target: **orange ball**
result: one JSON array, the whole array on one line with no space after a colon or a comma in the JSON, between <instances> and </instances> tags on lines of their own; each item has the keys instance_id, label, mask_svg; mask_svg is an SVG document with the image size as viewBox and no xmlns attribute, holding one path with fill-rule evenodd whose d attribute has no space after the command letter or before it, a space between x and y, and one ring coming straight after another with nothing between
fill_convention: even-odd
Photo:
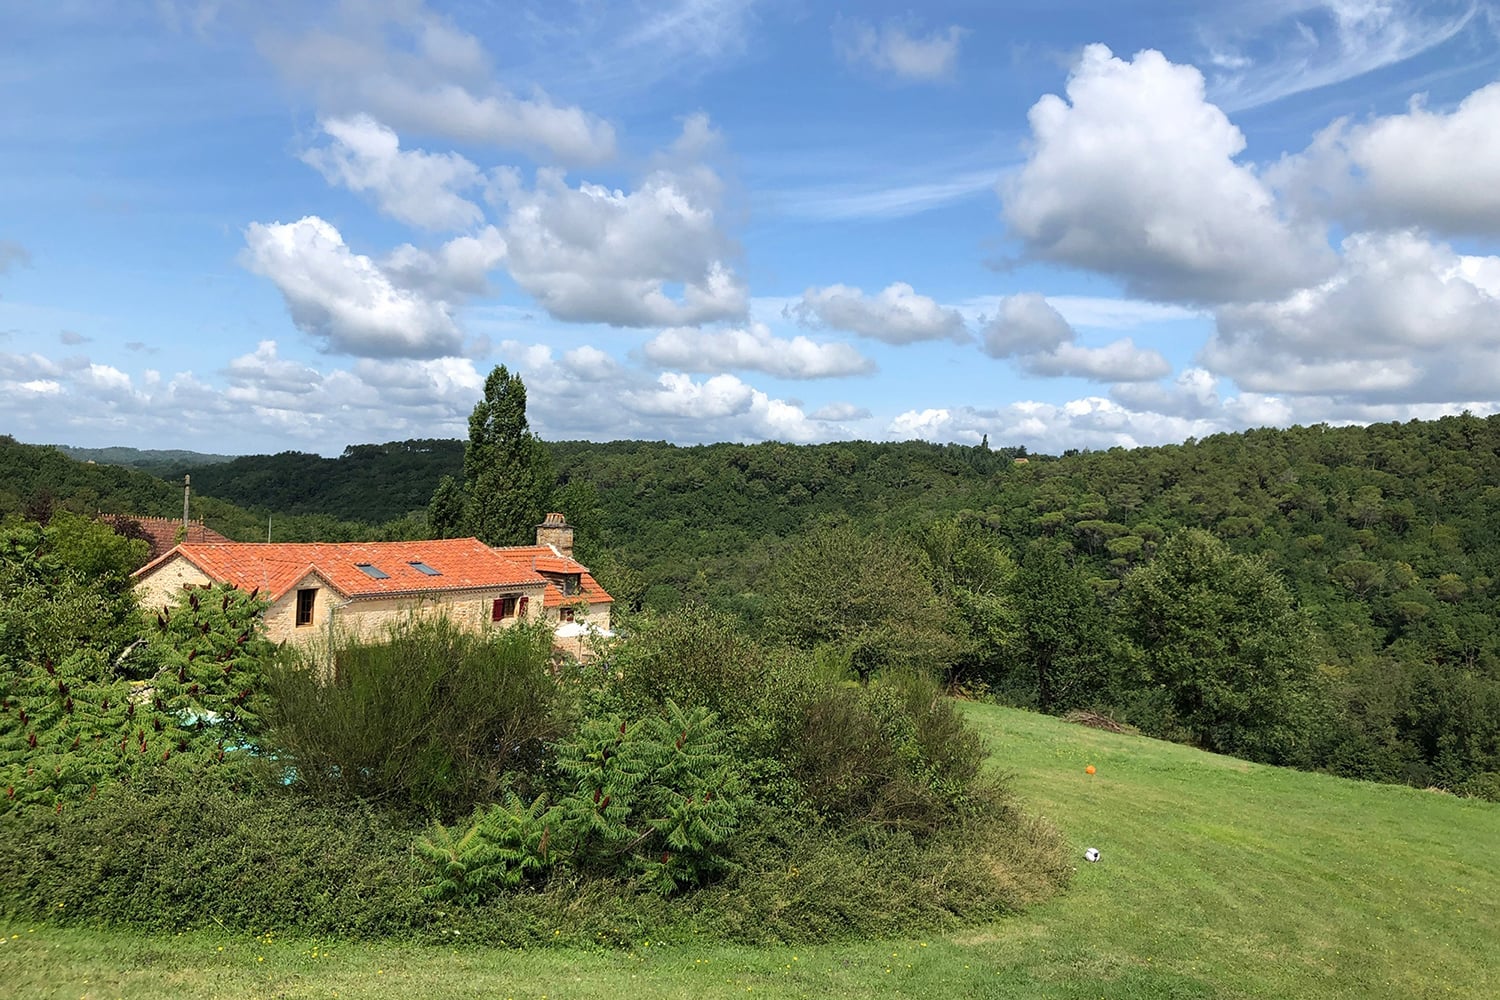
<instances>
[{"instance_id":1,"label":"orange ball","mask_svg":"<svg viewBox=\"0 0 1500 1000\"><path fill-rule=\"evenodd\" d=\"M1096 773L1096 768L1092 765L1088 765L1085 770L1087 774L1092 775Z\"/></svg>"}]
</instances>

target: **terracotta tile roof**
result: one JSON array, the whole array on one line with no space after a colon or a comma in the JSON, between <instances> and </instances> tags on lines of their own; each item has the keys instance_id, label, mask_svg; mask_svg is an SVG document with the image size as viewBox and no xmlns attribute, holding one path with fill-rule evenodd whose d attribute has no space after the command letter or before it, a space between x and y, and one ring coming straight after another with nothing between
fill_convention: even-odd
<instances>
[{"instance_id":1,"label":"terracotta tile roof","mask_svg":"<svg viewBox=\"0 0 1500 1000\"><path fill-rule=\"evenodd\" d=\"M530 568L540 574L553 576L577 574L580 578L581 594L565 596L555 582L549 579L547 589L544 594L544 606L550 608L564 605L584 597L592 604L613 603L613 599L595 579L584 565L568 556L563 555L550 545L496 547L495 551L505 557L524 561Z\"/></svg>"},{"instance_id":2,"label":"terracotta tile roof","mask_svg":"<svg viewBox=\"0 0 1500 1000\"><path fill-rule=\"evenodd\" d=\"M613 603L613 599L591 575L585 572L580 575L580 585L581 593L573 596L565 596L557 585L549 581L544 592L544 607L549 608L567 605L584 597L592 604Z\"/></svg>"},{"instance_id":3,"label":"terracotta tile roof","mask_svg":"<svg viewBox=\"0 0 1500 1000\"><path fill-rule=\"evenodd\" d=\"M149 547L148 560L153 560L172 549L178 542L182 524L181 518L148 517L129 514L101 515L100 520L118 529L122 522L136 522L147 537ZM200 520L188 521L186 532L182 533L181 541L191 543L229 543L230 539L209 528Z\"/></svg>"},{"instance_id":4,"label":"terracotta tile roof","mask_svg":"<svg viewBox=\"0 0 1500 1000\"><path fill-rule=\"evenodd\" d=\"M276 600L313 571L347 598L502 587L535 587L547 582L524 561L506 557L473 538L406 542L182 544L136 572L137 579L147 576L175 556L182 556L213 579L247 590L258 588L271 600ZM386 578L373 578L358 567L366 563L386 574ZM418 561L439 572L429 576L410 565Z\"/></svg>"}]
</instances>

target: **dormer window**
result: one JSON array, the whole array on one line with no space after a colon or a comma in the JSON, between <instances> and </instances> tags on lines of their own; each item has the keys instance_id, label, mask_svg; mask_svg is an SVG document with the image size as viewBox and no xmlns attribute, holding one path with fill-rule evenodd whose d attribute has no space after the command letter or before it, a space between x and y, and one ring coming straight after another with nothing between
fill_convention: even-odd
<instances>
[{"instance_id":1,"label":"dormer window","mask_svg":"<svg viewBox=\"0 0 1500 1000\"><path fill-rule=\"evenodd\" d=\"M580 574L567 574L563 576L562 591L565 596L574 596L581 593Z\"/></svg>"}]
</instances>

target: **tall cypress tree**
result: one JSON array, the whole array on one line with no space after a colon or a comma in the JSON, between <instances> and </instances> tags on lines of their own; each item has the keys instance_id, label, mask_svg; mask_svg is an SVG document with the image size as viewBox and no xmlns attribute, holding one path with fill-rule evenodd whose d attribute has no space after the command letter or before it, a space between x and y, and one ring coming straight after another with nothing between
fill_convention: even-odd
<instances>
[{"instance_id":1,"label":"tall cypress tree","mask_svg":"<svg viewBox=\"0 0 1500 1000\"><path fill-rule=\"evenodd\" d=\"M531 539L555 484L550 456L541 441L530 432L526 414L526 391L522 379L502 365L494 368L486 380L483 399L477 404L469 419L469 440L465 448L463 485L446 478L433 498L428 514L435 532L444 537L472 535L491 545L523 544Z\"/></svg>"}]
</instances>

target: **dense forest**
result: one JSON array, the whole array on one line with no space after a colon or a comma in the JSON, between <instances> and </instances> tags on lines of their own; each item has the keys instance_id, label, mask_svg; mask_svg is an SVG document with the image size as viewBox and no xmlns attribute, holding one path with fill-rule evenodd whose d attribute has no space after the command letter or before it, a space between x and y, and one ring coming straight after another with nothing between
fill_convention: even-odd
<instances>
[{"instance_id":1,"label":"dense forest","mask_svg":"<svg viewBox=\"0 0 1500 1000\"><path fill-rule=\"evenodd\" d=\"M551 503L579 527L579 549L628 615L698 603L733 613L753 634L842 650L852 669L880 667L876 644L940 660L956 684L1048 710L1097 709L1150 732L1280 763L1495 796L1500 787L1500 420L1463 415L1426 422L1248 431L1163 447L1045 456L979 446L854 442L809 446L561 442L548 445L558 485ZM424 532L426 497L463 463L462 442L403 442L352 448L337 460L288 453L193 469L195 488L255 509L254 514L202 498L203 517L231 537L264 537L265 510L296 510L287 531L396 537ZM8 441L0 511L20 511L44 492L73 508L170 514L181 505L180 487L103 466L82 466ZM834 607L800 609L830 627L800 632L788 612L789 574L820 574ZM935 623L946 637L913 635L913 623ZM1196 650L1187 664L1164 653L1168 648ZM880 588L897 591L896 607L880 601ZM238 465L243 475L206 483Z\"/></svg>"}]
</instances>

